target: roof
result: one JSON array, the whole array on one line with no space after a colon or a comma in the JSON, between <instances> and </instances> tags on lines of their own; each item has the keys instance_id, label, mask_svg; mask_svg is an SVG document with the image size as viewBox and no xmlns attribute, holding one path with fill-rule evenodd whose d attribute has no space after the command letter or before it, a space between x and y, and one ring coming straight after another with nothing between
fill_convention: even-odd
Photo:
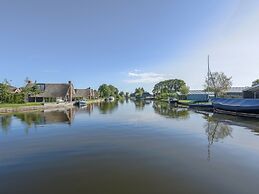
<instances>
[{"instance_id":1,"label":"roof","mask_svg":"<svg viewBox=\"0 0 259 194\"><path fill-rule=\"evenodd\" d=\"M35 96L40 97L51 97L55 98L60 97L65 97L67 95L69 87L70 87L70 84L54 84L50 83L52 84L46 83L37 83L37 84L40 88L41 91L43 91L39 94Z\"/></svg>"},{"instance_id":2,"label":"roof","mask_svg":"<svg viewBox=\"0 0 259 194\"><path fill-rule=\"evenodd\" d=\"M7 85L9 92L14 93L21 91L19 90L21 89L11 85ZM1 86L3 84L1 83L0 83Z\"/></svg>"},{"instance_id":3,"label":"roof","mask_svg":"<svg viewBox=\"0 0 259 194\"><path fill-rule=\"evenodd\" d=\"M231 87L230 89L225 92L228 93L242 93L243 91L244 90L248 88L249 87Z\"/></svg>"},{"instance_id":4,"label":"roof","mask_svg":"<svg viewBox=\"0 0 259 194\"><path fill-rule=\"evenodd\" d=\"M89 96L91 91L89 90L93 90L88 88L86 89L75 89L75 96L78 97L88 97Z\"/></svg>"},{"instance_id":5,"label":"roof","mask_svg":"<svg viewBox=\"0 0 259 194\"><path fill-rule=\"evenodd\" d=\"M191 95L206 95L204 94L214 95L214 93L213 92L209 92L209 93L203 90L190 90L188 94Z\"/></svg>"},{"instance_id":6,"label":"roof","mask_svg":"<svg viewBox=\"0 0 259 194\"><path fill-rule=\"evenodd\" d=\"M244 91L249 91L254 92L255 91L259 91L259 84L256 85L251 87L249 87L243 90Z\"/></svg>"}]
</instances>

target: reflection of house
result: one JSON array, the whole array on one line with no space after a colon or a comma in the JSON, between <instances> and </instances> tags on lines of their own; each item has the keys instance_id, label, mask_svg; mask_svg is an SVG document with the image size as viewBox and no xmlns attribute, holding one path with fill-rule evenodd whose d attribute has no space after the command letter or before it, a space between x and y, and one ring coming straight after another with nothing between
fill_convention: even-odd
<instances>
[{"instance_id":1,"label":"reflection of house","mask_svg":"<svg viewBox=\"0 0 259 194\"><path fill-rule=\"evenodd\" d=\"M94 99L98 98L98 92L96 90L89 88L85 89L75 89L75 92L74 99Z\"/></svg>"},{"instance_id":2,"label":"reflection of house","mask_svg":"<svg viewBox=\"0 0 259 194\"><path fill-rule=\"evenodd\" d=\"M37 83L36 85L39 87L40 93L34 96L34 95L29 96L28 100L31 102L35 101L38 102L55 102L59 100L62 100L67 102L71 102L75 93L75 91L72 83L70 81L67 83L61 83L57 84L49 83ZM31 83L28 83L27 87L29 87ZM35 99L36 97L36 101Z\"/></svg>"},{"instance_id":3,"label":"reflection of house","mask_svg":"<svg viewBox=\"0 0 259 194\"><path fill-rule=\"evenodd\" d=\"M187 100L198 101L202 102L203 101L208 101L209 99L214 97L214 93L212 92L206 92L203 90L190 90L188 95L187 96Z\"/></svg>"},{"instance_id":4,"label":"reflection of house","mask_svg":"<svg viewBox=\"0 0 259 194\"><path fill-rule=\"evenodd\" d=\"M243 90L247 89L249 87L231 87L230 89L225 92L224 93L224 97L231 98L242 98L243 96Z\"/></svg>"},{"instance_id":5,"label":"reflection of house","mask_svg":"<svg viewBox=\"0 0 259 194\"><path fill-rule=\"evenodd\" d=\"M259 84L256 85L252 87L248 88L247 88L243 90L243 96L244 98L259 99Z\"/></svg>"}]
</instances>

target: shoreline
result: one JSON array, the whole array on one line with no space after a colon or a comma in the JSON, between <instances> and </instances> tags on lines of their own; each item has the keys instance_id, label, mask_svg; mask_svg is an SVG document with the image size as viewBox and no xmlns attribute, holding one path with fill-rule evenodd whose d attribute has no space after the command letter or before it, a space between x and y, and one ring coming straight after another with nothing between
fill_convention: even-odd
<instances>
[{"instance_id":1,"label":"shoreline","mask_svg":"<svg viewBox=\"0 0 259 194\"><path fill-rule=\"evenodd\" d=\"M71 102L67 103L45 103L37 105L16 104L18 105L15 107L11 107L11 104L10 107L4 107L0 108L0 114L14 113L17 112L25 112L36 111L47 110L63 108L69 109L67 108L73 108L74 106L74 102ZM87 101L87 104L98 103L103 101L103 99L97 99L95 100L91 100Z\"/></svg>"}]
</instances>

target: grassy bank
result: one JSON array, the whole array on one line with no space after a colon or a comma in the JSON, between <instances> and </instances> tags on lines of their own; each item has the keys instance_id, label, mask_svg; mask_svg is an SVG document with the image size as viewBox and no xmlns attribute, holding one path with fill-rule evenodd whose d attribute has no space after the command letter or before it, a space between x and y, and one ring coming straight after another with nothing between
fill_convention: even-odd
<instances>
[{"instance_id":1,"label":"grassy bank","mask_svg":"<svg viewBox=\"0 0 259 194\"><path fill-rule=\"evenodd\" d=\"M0 108L17 108L31 106L37 106L44 105L42 103L34 102L30 103L26 103L18 104L11 104L7 103L3 104L0 104Z\"/></svg>"}]
</instances>

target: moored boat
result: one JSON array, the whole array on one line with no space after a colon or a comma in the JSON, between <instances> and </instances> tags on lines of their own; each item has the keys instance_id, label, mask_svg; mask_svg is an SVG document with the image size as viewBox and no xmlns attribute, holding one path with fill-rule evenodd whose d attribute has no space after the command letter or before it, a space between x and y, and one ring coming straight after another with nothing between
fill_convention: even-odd
<instances>
[{"instance_id":1,"label":"moored boat","mask_svg":"<svg viewBox=\"0 0 259 194\"><path fill-rule=\"evenodd\" d=\"M228 111L237 112L250 113L254 113L259 114L259 99L238 99L220 98L215 98L211 100L212 102L213 108L216 109Z\"/></svg>"}]
</instances>

